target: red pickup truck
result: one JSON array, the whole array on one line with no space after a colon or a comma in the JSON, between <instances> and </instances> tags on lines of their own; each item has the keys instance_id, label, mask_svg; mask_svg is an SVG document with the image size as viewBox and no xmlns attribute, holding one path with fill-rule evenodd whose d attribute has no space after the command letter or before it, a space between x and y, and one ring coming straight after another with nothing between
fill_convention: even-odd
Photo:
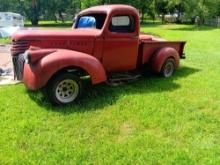
<instances>
[{"instance_id":1,"label":"red pickup truck","mask_svg":"<svg viewBox=\"0 0 220 165\"><path fill-rule=\"evenodd\" d=\"M33 30L20 31L12 36L13 44L11 50L14 68L15 79L22 80L27 88L33 90L37 90L46 87L49 98L54 104L67 104L73 102L80 97L83 89L81 81L82 76L90 76L92 85L108 81L112 82L120 80L132 79L132 76L125 77L115 76L111 76L115 73L121 73L117 75L127 74L132 71L136 73L142 68L149 67L154 71L160 73L165 77L170 77L178 66L180 58L185 58L183 51L185 42L179 41L168 41L149 35L140 35L140 23L138 11L133 7L125 5L105 5L88 8L79 13L73 26L72 30L59 31Z\"/></svg>"}]
</instances>

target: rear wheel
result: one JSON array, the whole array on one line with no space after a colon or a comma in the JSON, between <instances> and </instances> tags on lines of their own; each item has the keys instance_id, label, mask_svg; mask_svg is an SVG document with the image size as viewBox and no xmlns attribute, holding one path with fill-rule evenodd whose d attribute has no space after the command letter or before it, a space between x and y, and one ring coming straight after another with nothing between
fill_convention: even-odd
<instances>
[{"instance_id":1,"label":"rear wheel","mask_svg":"<svg viewBox=\"0 0 220 165\"><path fill-rule=\"evenodd\" d=\"M51 79L51 80L48 84L47 89L47 93L49 98L51 102L55 104L62 105L69 104L77 100L80 96L82 92L82 84L80 78L72 74L68 73L60 73Z\"/></svg>"},{"instance_id":2,"label":"rear wheel","mask_svg":"<svg viewBox=\"0 0 220 165\"><path fill-rule=\"evenodd\" d=\"M175 69L175 62L173 58L167 58L162 67L161 72L160 72L163 77L168 78L172 76Z\"/></svg>"}]
</instances>

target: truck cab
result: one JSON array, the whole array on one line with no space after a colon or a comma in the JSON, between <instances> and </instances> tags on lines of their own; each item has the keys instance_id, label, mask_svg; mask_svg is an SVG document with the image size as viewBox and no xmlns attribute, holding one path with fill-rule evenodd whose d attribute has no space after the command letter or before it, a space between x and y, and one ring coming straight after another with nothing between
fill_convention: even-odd
<instances>
[{"instance_id":1,"label":"truck cab","mask_svg":"<svg viewBox=\"0 0 220 165\"><path fill-rule=\"evenodd\" d=\"M184 58L183 51L185 42L181 41L168 41L149 35L144 35L140 34L140 23L138 11L133 7L125 5L103 5L89 8L80 12L76 19L76 21L71 30L67 31L21 31L12 36L13 43L12 50L12 55L14 66L15 78L22 80L27 88L33 90L37 90L46 87L48 90L49 97L52 102L58 104L67 104L73 102L78 99L83 88L80 77L89 75L93 85L107 81L113 77L109 76L115 73L127 73L131 71L137 70L142 67L147 65L151 67L153 71L160 73L165 77L170 77L179 65L179 59ZM122 77L116 77L118 81ZM132 79L130 75L128 79Z\"/></svg>"},{"instance_id":2,"label":"truck cab","mask_svg":"<svg viewBox=\"0 0 220 165\"><path fill-rule=\"evenodd\" d=\"M94 7L81 12L78 17L75 24L74 29L85 28L92 28L100 30L100 35L96 38L96 42L94 50L94 56L100 58L104 67L107 72L114 72L119 70L122 71L126 71L131 70L136 68L136 64L139 44L139 30L140 28L139 15L136 9L132 7L123 5L111 5L104 8L102 6Z\"/></svg>"}]
</instances>

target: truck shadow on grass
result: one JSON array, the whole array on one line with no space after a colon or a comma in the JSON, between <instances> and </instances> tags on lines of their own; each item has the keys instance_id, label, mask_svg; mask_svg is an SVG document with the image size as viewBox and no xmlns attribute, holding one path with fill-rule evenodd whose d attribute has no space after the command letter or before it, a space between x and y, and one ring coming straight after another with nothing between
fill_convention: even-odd
<instances>
[{"instance_id":1,"label":"truck shadow on grass","mask_svg":"<svg viewBox=\"0 0 220 165\"><path fill-rule=\"evenodd\" d=\"M50 103L48 99L44 96L42 91L35 92L27 91L29 97L39 105L49 111L56 111L64 114L68 114L76 112L81 113L87 111L95 111L103 108L107 106L114 105L120 97L126 95L154 93L160 92L171 91L181 88L181 84L177 84L175 81L181 78L184 78L193 74L200 71L198 69L186 67L180 67L175 73L173 77L168 79L162 78L150 73L145 75L141 78L135 82L131 83L123 84L118 86L112 87L105 84L105 83L94 86L91 86L89 81L84 81L85 89L81 99L73 104L65 106L55 106Z\"/></svg>"}]
</instances>

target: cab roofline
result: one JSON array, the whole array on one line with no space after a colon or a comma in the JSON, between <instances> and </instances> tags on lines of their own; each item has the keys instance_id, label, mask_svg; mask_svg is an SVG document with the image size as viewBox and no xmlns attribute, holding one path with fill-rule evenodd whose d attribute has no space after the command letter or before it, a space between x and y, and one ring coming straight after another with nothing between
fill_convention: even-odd
<instances>
[{"instance_id":1,"label":"cab roofline","mask_svg":"<svg viewBox=\"0 0 220 165\"><path fill-rule=\"evenodd\" d=\"M135 13L138 13L137 9L131 6L127 5L123 5L119 4L120 5L104 5L91 7L80 12L79 15L82 15L90 13L111 13L115 11L123 11L123 10L127 11L131 11Z\"/></svg>"}]
</instances>

